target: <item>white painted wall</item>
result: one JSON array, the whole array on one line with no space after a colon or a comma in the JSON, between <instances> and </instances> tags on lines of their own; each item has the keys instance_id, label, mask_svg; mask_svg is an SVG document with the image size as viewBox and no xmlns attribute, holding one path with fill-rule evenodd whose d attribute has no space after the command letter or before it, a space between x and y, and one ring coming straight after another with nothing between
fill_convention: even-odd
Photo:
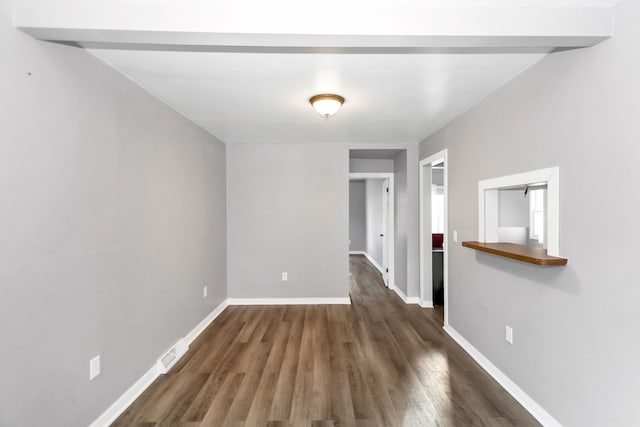
<instances>
[{"instance_id":1,"label":"white painted wall","mask_svg":"<svg viewBox=\"0 0 640 427\"><path fill-rule=\"evenodd\" d=\"M226 178L224 145L82 49L37 41L10 26L11 11L6 0L0 0L0 210L0 336L2 340L0 371L0 426L87 426L153 365L161 354L193 328L226 297ZM89 360L100 353L103 373L92 382L88 380ZM208 286L209 298L202 298L204 284Z\"/></svg>"},{"instance_id":2,"label":"white painted wall","mask_svg":"<svg viewBox=\"0 0 640 427\"><path fill-rule=\"evenodd\" d=\"M366 200L366 189L364 180L353 180L349 182L349 238L350 242L349 251L367 251L367 225L366 218L367 207Z\"/></svg>"},{"instance_id":3,"label":"white painted wall","mask_svg":"<svg viewBox=\"0 0 640 427\"><path fill-rule=\"evenodd\" d=\"M383 228L383 192L386 191L385 180L381 179L367 179L365 184L366 190L366 252L376 261L379 266L383 266L383 238L379 235L387 232Z\"/></svg>"},{"instance_id":4,"label":"white painted wall","mask_svg":"<svg viewBox=\"0 0 640 427\"><path fill-rule=\"evenodd\" d=\"M555 166L560 166L560 253L570 261L566 267L545 269L470 250L450 241L449 312L451 325L564 426L630 426L638 423L637 405L640 395L635 379L640 377L640 343L636 338L640 315L636 302L640 299L638 252L636 243L640 234L637 226L640 204L631 194L629 184L639 182L640 130L638 126L640 90L640 56L640 2L625 0L617 8L616 37L593 48L553 53L420 145L422 158L448 147L449 159L450 230L459 230L460 241L478 238L478 180ZM505 323L514 328L514 345L505 343Z\"/></svg>"}]
</instances>

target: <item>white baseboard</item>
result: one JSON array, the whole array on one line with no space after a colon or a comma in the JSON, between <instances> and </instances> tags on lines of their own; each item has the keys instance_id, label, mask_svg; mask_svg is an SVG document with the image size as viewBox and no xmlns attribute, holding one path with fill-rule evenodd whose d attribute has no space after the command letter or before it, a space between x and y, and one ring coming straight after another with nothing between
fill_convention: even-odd
<instances>
[{"instance_id":1,"label":"white baseboard","mask_svg":"<svg viewBox=\"0 0 640 427\"><path fill-rule=\"evenodd\" d=\"M349 297L337 297L333 298L227 298L228 305L350 305L351 301Z\"/></svg>"},{"instance_id":2,"label":"white baseboard","mask_svg":"<svg viewBox=\"0 0 640 427\"><path fill-rule=\"evenodd\" d=\"M165 374L188 352L189 346L184 338L181 339L165 353L160 357L156 363L156 367L158 375Z\"/></svg>"},{"instance_id":3,"label":"white baseboard","mask_svg":"<svg viewBox=\"0 0 640 427\"><path fill-rule=\"evenodd\" d=\"M561 424L555 419L500 370L487 358L461 335L453 328L449 325L445 325L443 329L454 340L488 373L517 401L534 417L545 427L561 427Z\"/></svg>"},{"instance_id":4,"label":"white baseboard","mask_svg":"<svg viewBox=\"0 0 640 427\"><path fill-rule=\"evenodd\" d=\"M419 300L418 304L423 308L433 308L434 306L433 301L431 300Z\"/></svg>"},{"instance_id":5,"label":"white baseboard","mask_svg":"<svg viewBox=\"0 0 640 427\"><path fill-rule=\"evenodd\" d=\"M190 345L209 325L216 318L230 305L227 298L221 303L204 319L190 332L184 338L187 344Z\"/></svg>"},{"instance_id":6,"label":"white baseboard","mask_svg":"<svg viewBox=\"0 0 640 427\"><path fill-rule=\"evenodd\" d=\"M155 364L140 378L106 410L95 420L91 423L89 427L106 427L113 423L156 379L161 373L156 364ZM199 334L229 305L227 299L218 306L201 322L191 331L185 336L184 341L188 344L192 343Z\"/></svg>"},{"instance_id":7,"label":"white baseboard","mask_svg":"<svg viewBox=\"0 0 640 427\"><path fill-rule=\"evenodd\" d=\"M390 285L389 288L398 294L405 304L419 304L420 300L419 301L419 297L409 297L400 289L396 286L394 285Z\"/></svg>"},{"instance_id":8,"label":"white baseboard","mask_svg":"<svg viewBox=\"0 0 640 427\"><path fill-rule=\"evenodd\" d=\"M379 272L384 274L384 270L382 266L380 266L377 262L372 256L367 253L364 253L364 255L368 260Z\"/></svg>"},{"instance_id":9,"label":"white baseboard","mask_svg":"<svg viewBox=\"0 0 640 427\"><path fill-rule=\"evenodd\" d=\"M384 273L384 271L383 267L379 265L377 261L369 254L365 251L349 251L349 255L364 255L367 259L376 269L382 273Z\"/></svg>"},{"instance_id":10,"label":"white baseboard","mask_svg":"<svg viewBox=\"0 0 640 427\"><path fill-rule=\"evenodd\" d=\"M159 376L156 364L139 379L122 395L104 412L95 420L91 423L89 427L106 427L110 425L136 400L155 380Z\"/></svg>"}]
</instances>

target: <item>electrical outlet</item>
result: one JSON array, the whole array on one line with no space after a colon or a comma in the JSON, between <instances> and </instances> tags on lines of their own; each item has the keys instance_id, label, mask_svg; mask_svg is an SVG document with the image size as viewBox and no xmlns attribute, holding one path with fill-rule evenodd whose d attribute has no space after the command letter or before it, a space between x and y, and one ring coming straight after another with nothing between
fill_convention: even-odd
<instances>
[{"instance_id":1,"label":"electrical outlet","mask_svg":"<svg viewBox=\"0 0 640 427\"><path fill-rule=\"evenodd\" d=\"M89 379L92 380L101 374L101 362L100 355L98 355L96 356L90 360L90 372Z\"/></svg>"},{"instance_id":2,"label":"electrical outlet","mask_svg":"<svg viewBox=\"0 0 640 427\"><path fill-rule=\"evenodd\" d=\"M207 286L204 286L203 289L203 298L207 298L208 292Z\"/></svg>"},{"instance_id":3,"label":"electrical outlet","mask_svg":"<svg viewBox=\"0 0 640 427\"><path fill-rule=\"evenodd\" d=\"M510 344L513 344L513 330L510 326L506 325L505 333L505 337L506 341Z\"/></svg>"},{"instance_id":4,"label":"electrical outlet","mask_svg":"<svg viewBox=\"0 0 640 427\"><path fill-rule=\"evenodd\" d=\"M282 281L288 281L288 273L286 272L282 272Z\"/></svg>"},{"instance_id":5,"label":"electrical outlet","mask_svg":"<svg viewBox=\"0 0 640 427\"><path fill-rule=\"evenodd\" d=\"M453 240L454 242L458 242L458 232L457 230L453 230Z\"/></svg>"}]
</instances>

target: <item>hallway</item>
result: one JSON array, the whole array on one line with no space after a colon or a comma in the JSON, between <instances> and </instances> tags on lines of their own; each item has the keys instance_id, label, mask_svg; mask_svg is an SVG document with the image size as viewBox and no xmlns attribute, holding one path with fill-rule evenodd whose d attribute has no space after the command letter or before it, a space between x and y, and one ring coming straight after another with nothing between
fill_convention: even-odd
<instances>
[{"instance_id":1,"label":"hallway","mask_svg":"<svg viewBox=\"0 0 640 427\"><path fill-rule=\"evenodd\" d=\"M440 426L533 426L539 424L442 331L442 319L432 310L404 304L394 292L384 288L380 274L362 255L350 256L350 291L353 305L275 306L230 306L203 332L180 362L167 374L161 377L115 422L114 426L153 426L157 425L204 426Z\"/></svg>"}]
</instances>

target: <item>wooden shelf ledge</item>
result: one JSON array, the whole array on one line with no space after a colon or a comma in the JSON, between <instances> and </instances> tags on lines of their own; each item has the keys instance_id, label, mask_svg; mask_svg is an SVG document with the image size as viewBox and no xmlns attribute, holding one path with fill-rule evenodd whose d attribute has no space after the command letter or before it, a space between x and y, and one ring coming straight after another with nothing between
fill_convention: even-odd
<instances>
[{"instance_id":1,"label":"wooden shelf ledge","mask_svg":"<svg viewBox=\"0 0 640 427\"><path fill-rule=\"evenodd\" d=\"M510 243L484 243L473 241L464 241L462 246L488 253L540 266L565 266L569 261L565 258L556 257L547 255L547 250L545 249Z\"/></svg>"}]
</instances>

